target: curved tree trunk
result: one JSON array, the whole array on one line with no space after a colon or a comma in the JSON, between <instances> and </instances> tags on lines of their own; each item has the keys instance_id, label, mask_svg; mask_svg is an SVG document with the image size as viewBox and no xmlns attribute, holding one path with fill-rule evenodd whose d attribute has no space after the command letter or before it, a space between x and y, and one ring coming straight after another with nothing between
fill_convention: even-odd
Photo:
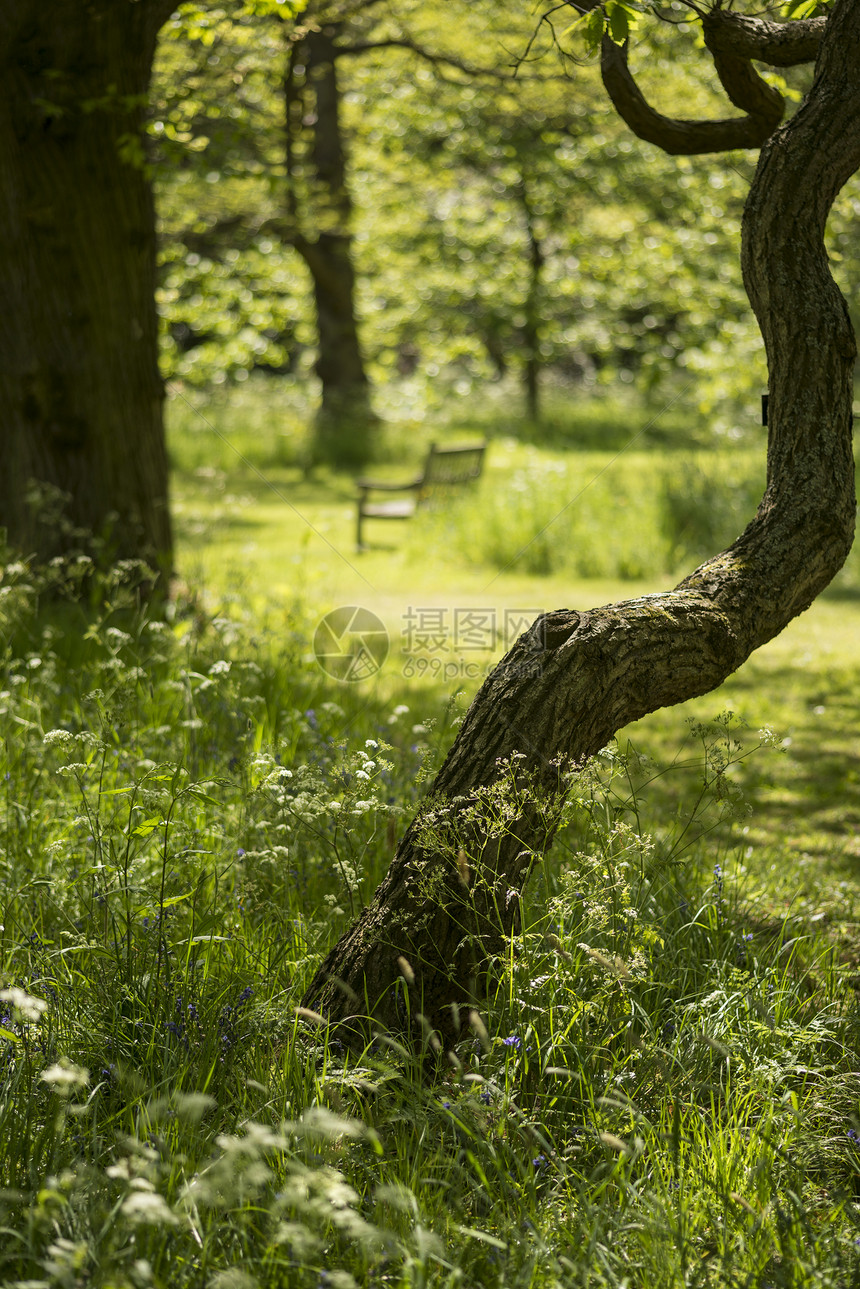
<instances>
[{"instance_id":1,"label":"curved tree trunk","mask_svg":"<svg viewBox=\"0 0 860 1289\"><path fill-rule=\"evenodd\" d=\"M4 90L0 98L0 300L0 398L4 419L0 464L0 520L12 545L46 560L79 544L79 530L105 538L113 557L144 557L169 570L172 550L162 412L163 389L157 366L157 319L154 301L156 250L153 199L141 149L140 132L157 32L173 7L164 0L106 0L82 5L75 0L17 0L0 15L0 61ZM56 515L56 489L70 497L61 520ZM38 494L53 494L55 507L39 513Z\"/></svg>"},{"instance_id":2,"label":"curved tree trunk","mask_svg":"<svg viewBox=\"0 0 860 1289\"><path fill-rule=\"evenodd\" d=\"M543 616L516 644L480 689L432 788L430 799L407 831L374 900L326 958L307 991L305 1003L338 1023L367 1012L391 1028L404 1028L406 1001L449 1041L457 1036L459 1008L471 1001L480 960L500 950L516 925L519 895L537 856L552 838L566 765L583 763L630 720L712 690L813 601L842 565L853 540L855 501L851 432L852 379L856 348L845 304L830 275L823 243L826 218L838 190L860 165L860 5L840 0L829 17L813 88L794 118L765 143L747 203L743 227L742 260L746 287L763 333L770 370L768 483L753 521L730 548L702 565L673 590L582 613L565 608ZM470 821L470 811L492 784L510 783L511 815L501 838Z\"/></svg>"}]
</instances>

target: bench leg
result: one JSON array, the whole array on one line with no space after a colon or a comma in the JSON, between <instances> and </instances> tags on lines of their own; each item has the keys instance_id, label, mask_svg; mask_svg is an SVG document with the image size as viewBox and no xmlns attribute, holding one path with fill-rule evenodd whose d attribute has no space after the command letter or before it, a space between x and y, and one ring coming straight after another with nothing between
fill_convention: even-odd
<instances>
[{"instance_id":1,"label":"bench leg","mask_svg":"<svg viewBox=\"0 0 860 1289\"><path fill-rule=\"evenodd\" d=\"M357 519L356 542L356 548L359 553L364 550L362 538L363 509L360 500L357 505Z\"/></svg>"}]
</instances>

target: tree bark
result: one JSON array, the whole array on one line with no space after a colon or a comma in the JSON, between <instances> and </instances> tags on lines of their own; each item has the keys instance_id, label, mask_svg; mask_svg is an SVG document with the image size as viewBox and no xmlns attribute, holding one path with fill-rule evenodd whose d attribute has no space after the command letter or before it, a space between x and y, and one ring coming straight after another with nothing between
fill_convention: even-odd
<instances>
[{"instance_id":1,"label":"tree bark","mask_svg":"<svg viewBox=\"0 0 860 1289\"><path fill-rule=\"evenodd\" d=\"M294 245L311 274L318 334L318 357L315 369L321 383L321 403L316 420L313 459L357 468L372 457L377 420L371 407L371 389L361 347L357 318L351 225L352 205L346 177L346 156L340 116L340 92L337 75L338 25L328 24L319 29L309 29L291 49L286 84L288 201Z\"/></svg>"},{"instance_id":2,"label":"tree bark","mask_svg":"<svg viewBox=\"0 0 860 1289\"><path fill-rule=\"evenodd\" d=\"M156 251L153 198L144 163L140 134L157 32L173 7L158 0L17 0L0 15L0 64L5 91L0 98L0 300L0 394L5 420L0 456L0 519L12 546L45 560L79 545L81 531L106 539L108 554L120 558L143 557L169 572L172 548L154 296ZM39 513L38 494L69 495L62 521L49 509Z\"/></svg>"},{"instance_id":3,"label":"tree bark","mask_svg":"<svg viewBox=\"0 0 860 1289\"><path fill-rule=\"evenodd\" d=\"M783 97L762 79L749 62L730 53L721 51L714 59L723 87L731 86L729 96L732 102L746 112L745 116L714 120L691 120L670 118L657 112L646 100L628 69L626 46L619 46L606 34L601 44L601 70L604 86L618 114L638 137L655 144L672 155L694 155L761 146L781 121L784 109Z\"/></svg>"},{"instance_id":4,"label":"tree bark","mask_svg":"<svg viewBox=\"0 0 860 1289\"><path fill-rule=\"evenodd\" d=\"M537 857L551 840L569 766L580 766L630 720L712 690L813 601L842 565L853 541L855 508L851 416L855 345L846 305L829 273L823 238L827 214L840 187L860 166L860 4L838 0L827 23L812 91L793 119L777 131L762 150L743 221L742 262L746 287L764 337L771 376L767 489L753 520L732 546L695 570L673 590L582 613L564 608L538 619L484 683L467 714L455 743L368 908L332 950L307 989L305 1005L348 1027L367 1013L391 1029L406 1030L418 1011L446 1042L456 1041L463 1007L472 1003L483 963L502 951L517 922L519 895ZM495 792L495 814L506 782L507 818L499 831L480 823L482 801Z\"/></svg>"},{"instance_id":5,"label":"tree bark","mask_svg":"<svg viewBox=\"0 0 860 1289\"><path fill-rule=\"evenodd\" d=\"M517 197L524 219L528 249L528 281L524 306L524 323L522 331L525 352L524 373L524 387L526 414L532 422L537 423L540 418L540 382L541 360L540 350L542 277L545 259L538 231L527 177L523 168L517 188Z\"/></svg>"}]
</instances>

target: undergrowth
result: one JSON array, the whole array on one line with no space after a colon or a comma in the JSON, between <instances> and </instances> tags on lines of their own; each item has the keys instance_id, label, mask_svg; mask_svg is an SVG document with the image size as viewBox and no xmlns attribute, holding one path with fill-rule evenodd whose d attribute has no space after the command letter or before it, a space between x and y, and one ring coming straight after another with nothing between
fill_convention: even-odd
<instances>
[{"instance_id":1,"label":"undergrowth","mask_svg":"<svg viewBox=\"0 0 860 1289\"><path fill-rule=\"evenodd\" d=\"M0 874L0 1282L20 1286L401 1287L845 1285L859 1284L860 1086L856 1008L833 949L807 926L757 918L732 841L732 818L744 812L735 766L750 751L727 718L695 731L701 748L685 808L677 818L647 816L648 785L659 771L631 750L610 749L574 778L565 826L538 876L518 934L453 1052L437 1063L384 1032L361 1053L350 1052L297 1008L314 967L381 878L435 760L430 711L327 680L310 660L302 618L207 617L198 603L172 604L165 620L152 618L129 588L130 568L87 573L88 607L81 607L81 576L55 567L48 587L22 564L6 564L0 591L4 741Z\"/></svg>"}]
</instances>

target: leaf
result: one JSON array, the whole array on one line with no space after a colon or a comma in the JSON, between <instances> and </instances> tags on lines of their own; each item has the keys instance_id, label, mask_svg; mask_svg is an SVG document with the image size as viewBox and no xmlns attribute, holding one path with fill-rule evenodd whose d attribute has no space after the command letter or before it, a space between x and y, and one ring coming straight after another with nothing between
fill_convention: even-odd
<instances>
[{"instance_id":1,"label":"leaf","mask_svg":"<svg viewBox=\"0 0 860 1289\"><path fill-rule=\"evenodd\" d=\"M132 836L144 837L148 836L163 824L163 819L159 816L153 816L144 821L136 828L132 832Z\"/></svg>"},{"instance_id":2,"label":"leaf","mask_svg":"<svg viewBox=\"0 0 860 1289\"><path fill-rule=\"evenodd\" d=\"M224 802L212 796L197 786L192 786L187 790L187 794L195 800L201 801L221 809L223 808Z\"/></svg>"},{"instance_id":3,"label":"leaf","mask_svg":"<svg viewBox=\"0 0 860 1289\"><path fill-rule=\"evenodd\" d=\"M165 909L175 905L187 899L194 894L193 889L183 894L175 896L159 902L159 909Z\"/></svg>"},{"instance_id":4,"label":"leaf","mask_svg":"<svg viewBox=\"0 0 860 1289\"><path fill-rule=\"evenodd\" d=\"M622 4L614 4L608 9L609 15L609 32L614 43L621 45L627 40L630 30L630 21L628 12Z\"/></svg>"},{"instance_id":5,"label":"leaf","mask_svg":"<svg viewBox=\"0 0 860 1289\"><path fill-rule=\"evenodd\" d=\"M605 17L602 9L597 8L590 13L585 23L585 42L587 50L591 53L596 53L599 49L605 29Z\"/></svg>"},{"instance_id":6,"label":"leaf","mask_svg":"<svg viewBox=\"0 0 860 1289\"><path fill-rule=\"evenodd\" d=\"M799 20L810 17L821 7L818 0L790 0L783 7L783 15L789 18Z\"/></svg>"},{"instance_id":7,"label":"leaf","mask_svg":"<svg viewBox=\"0 0 860 1289\"><path fill-rule=\"evenodd\" d=\"M21 1037L4 1027L0 1026L0 1038L9 1041L19 1043L22 1041Z\"/></svg>"}]
</instances>

